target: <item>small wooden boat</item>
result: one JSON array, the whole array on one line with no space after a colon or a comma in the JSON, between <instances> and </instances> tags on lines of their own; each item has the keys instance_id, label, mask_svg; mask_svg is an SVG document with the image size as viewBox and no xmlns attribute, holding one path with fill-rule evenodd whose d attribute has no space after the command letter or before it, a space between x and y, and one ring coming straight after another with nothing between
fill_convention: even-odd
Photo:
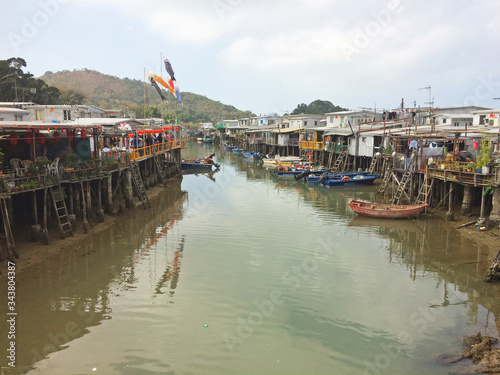
<instances>
[{"instance_id":1,"label":"small wooden boat","mask_svg":"<svg viewBox=\"0 0 500 375\"><path fill-rule=\"evenodd\" d=\"M212 154L205 158L201 157L188 160L181 160L181 168L184 172L184 170L195 170L201 172L205 172L212 171L212 166L218 169L219 165L215 163L212 159L216 154Z\"/></svg>"},{"instance_id":2,"label":"small wooden boat","mask_svg":"<svg viewBox=\"0 0 500 375\"><path fill-rule=\"evenodd\" d=\"M212 164L208 164L201 162L181 161L181 166L182 170L197 170L201 172L207 171L212 171Z\"/></svg>"},{"instance_id":3,"label":"small wooden boat","mask_svg":"<svg viewBox=\"0 0 500 375\"><path fill-rule=\"evenodd\" d=\"M248 151L243 151L242 153L244 158L258 160L262 157L260 153Z\"/></svg>"},{"instance_id":4,"label":"small wooden boat","mask_svg":"<svg viewBox=\"0 0 500 375\"><path fill-rule=\"evenodd\" d=\"M243 151L244 150L242 150L237 147L236 146L233 150L233 154L238 155L242 155Z\"/></svg>"},{"instance_id":5,"label":"small wooden boat","mask_svg":"<svg viewBox=\"0 0 500 375\"><path fill-rule=\"evenodd\" d=\"M341 178L345 176L353 177L359 175L365 175L370 173L367 171L361 171L357 172L353 171L347 171L345 172L333 172L329 173L325 176L324 174L316 173L311 174L306 177L306 181L309 182L320 183L322 179L325 180L333 178Z\"/></svg>"},{"instance_id":6,"label":"small wooden boat","mask_svg":"<svg viewBox=\"0 0 500 375\"><path fill-rule=\"evenodd\" d=\"M290 178L298 179L308 175L313 174L318 174L320 175L329 170L324 168L318 170L314 169L305 168L301 168L287 167L281 166L269 171L279 177Z\"/></svg>"},{"instance_id":7,"label":"small wooden boat","mask_svg":"<svg viewBox=\"0 0 500 375\"><path fill-rule=\"evenodd\" d=\"M367 175L346 176L327 179L326 181L321 181L322 184L328 187L350 186L367 185L372 184L380 176L377 174L365 174Z\"/></svg>"},{"instance_id":8,"label":"small wooden boat","mask_svg":"<svg viewBox=\"0 0 500 375\"><path fill-rule=\"evenodd\" d=\"M292 156L280 156L282 157L268 158L262 158L264 165L276 166L277 165L289 166L299 164L305 161L300 157Z\"/></svg>"},{"instance_id":9,"label":"small wooden boat","mask_svg":"<svg viewBox=\"0 0 500 375\"><path fill-rule=\"evenodd\" d=\"M411 205L403 205L383 204L360 201L351 199L348 203L352 210L359 215L375 218L386 218L390 219L407 218L416 215L421 212L424 208L428 206L427 204Z\"/></svg>"},{"instance_id":10,"label":"small wooden boat","mask_svg":"<svg viewBox=\"0 0 500 375\"><path fill-rule=\"evenodd\" d=\"M203 142L206 143L212 143L213 141L213 139L208 137L204 137L206 138L203 138Z\"/></svg>"}]
</instances>

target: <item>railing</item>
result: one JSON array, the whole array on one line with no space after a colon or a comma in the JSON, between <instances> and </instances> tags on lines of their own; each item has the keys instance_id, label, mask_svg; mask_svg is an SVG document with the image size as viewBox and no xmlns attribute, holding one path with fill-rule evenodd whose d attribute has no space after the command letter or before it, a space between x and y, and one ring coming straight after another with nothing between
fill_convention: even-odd
<instances>
[{"instance_id":1,"label":"railing","mask_svg":"<svg viewBox=\"0 0 500 375\"><path fill-rule=\"evenodd\" d=\"M302 149L322 150L324 149L324 142L304 141L299 141L299 148Z\"/></svg>"},{"instance_id":2,"label":"railing","mask_svg":"<svg viewBox=\"0 0 500 375\"><path fill-rule=\"evenodd\" d=\"M331 143L326 144L325 147L325 151L333 152L336 153L340 153L348 150L348 146L346 145L339 144L329 142Z\"/></svg>"},{"instance_id":3,"label":"railing","mask_svg":"<svg viewBox=\"0 0 500 375\"><path fill-rule=\"evenodd\" d=\"M145 159L151 157L153 154L153 148L156 153L162 153L176 149L182 149L187 147L187 139L178 140L165 142L139 148L133 149L130 153L130 161L137 161Z\"/></svg>"},{"instance_id":4,"label":"railing","mask_svg":"<svg viewBox=\"0 0 500 375\"><path fill-rule=\"evenodd\" d=\"M437 168L429 168L429 177L436 178L445 181L449 181L476 186L498 186L498 177L495 173L493 174L485 174L467 171L453 170Z\"/></svg>"}]
</instances>

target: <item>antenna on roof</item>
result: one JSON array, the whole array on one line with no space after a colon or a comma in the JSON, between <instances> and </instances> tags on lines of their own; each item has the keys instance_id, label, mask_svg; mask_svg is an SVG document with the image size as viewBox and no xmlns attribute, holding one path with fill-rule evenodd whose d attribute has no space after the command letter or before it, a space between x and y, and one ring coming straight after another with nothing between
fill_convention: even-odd
<instances>
[{"instance_id":1,"label":"antenna on roof","mask_svg":"<svg viewBox=\"0 0 500 375\"><path fill-rule=\"evenodd\" d=\"M417 89L420 90L421 90L425 89L429 91L429 102L423 103L425 104L429 104L430 109L431 107L431 112L434 104L434 101L431 94L431 86L429 83L429 86Z\"/></svg>"}]
</instances>

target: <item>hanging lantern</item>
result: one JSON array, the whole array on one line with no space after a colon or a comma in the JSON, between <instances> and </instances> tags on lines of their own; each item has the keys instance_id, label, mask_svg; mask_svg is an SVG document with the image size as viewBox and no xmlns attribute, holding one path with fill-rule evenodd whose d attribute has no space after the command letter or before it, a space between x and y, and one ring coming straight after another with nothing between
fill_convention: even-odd
<instances>
[{"instance_id":1,"label":"hanging lantern","mask_svg":"<svg viewBox=\"0 0 500 375\"><path fill-rule=\"evenodd\" d=\"M33 138L32 139L32 134L30 131L25 138L25 140L24 138L26 144L32 144Z\"/></svg>"},{"instance_id":2,"label":"hanging lantern","mask_svg":"<svg viewBox=\"0 0 500 375\"><path fill-rule=\"evenodd\" d=\"M45 144L45 135L43 134L39 134L37 138L38 138L38 143L41 144Z\"/></svg>"},{"instance_id":3,"label":"hanging lantern","mask_svg":"<svg viewBox=\"0 0 500 375\"><path fill-rule=\"evenodd\" d=\"M58 142L60 140L60 136L59 131L58 133L57 131L53 133L53 136L54 142Z\"/></svg>"},{"instance_id":4,"label":"hanging lantern","mask_svg":"<svg viewBox=\"0 0 500 375\"><path fill-rule=\"evenodd\" d=\"M473 149L477 149L478 147L478 143L479 142L475 141L473 143Z\"/></svg>"},{"instance_id":5,"label":"hanging lantern","mask_svg":"<svg viewBox=\"0 0 500 375\"><path fill-rule=\"evenodd\" d=\"M81 132L81 138L84 139L87 137L87 132L84 128Z\"/></svg>"},{"instance_id":6,"label":"hanging lantern","mask_svg":"<svg viewBox=\"0 0 500 375\"><path fill-rule=\"evenodd\" d=\"M12 145L16 145L18 141L18 135L14 134L11 134L9 138L11 146Z\"/></svg>"}]
</instances>

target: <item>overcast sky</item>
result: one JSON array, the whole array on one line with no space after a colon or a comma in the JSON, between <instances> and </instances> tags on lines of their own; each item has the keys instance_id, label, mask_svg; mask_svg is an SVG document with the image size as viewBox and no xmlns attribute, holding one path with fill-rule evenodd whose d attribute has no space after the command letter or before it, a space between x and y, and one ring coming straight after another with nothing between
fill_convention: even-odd
<instances>
[{"instance_id":1,"label":"overcast sky","mask_svg":"<svg viewBox=\"0 0 500 375\"><path fill-rule=\"evenodd\" d=\"M0 16L0 59L22 56L28 63L27 70L38 77L47 71L69 70L86 68L117 76L143 80L145 68L160 74L162 54L170 60L181 90L199 94L256 114L282 113L293 110L298 104L320 99L351 109L362 107L392 109L399 106L403 98L407 107L428 105L430 93L437 107L468 105L500 107L500 85L500 0L376 0L370 1L346 0L89 0L25 0L5 3Z\"/></svg>"}]
</instances>

